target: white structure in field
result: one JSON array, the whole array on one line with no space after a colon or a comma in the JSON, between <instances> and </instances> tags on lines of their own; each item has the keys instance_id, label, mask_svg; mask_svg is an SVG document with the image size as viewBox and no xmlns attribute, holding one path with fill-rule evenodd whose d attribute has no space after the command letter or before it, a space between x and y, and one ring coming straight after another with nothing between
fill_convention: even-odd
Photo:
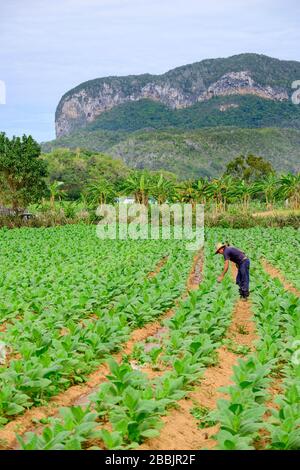
<instances>
[{"instance_id":1,"label":"white structure in field","mask_svg":"<svg viewBox=\"0 0 300 470\"><path fill-rule=\"evenodd\" d=\"M115 202L118 203L127 204L131 204L135 203L135 201L134 197L128 196L124 196L126 197L119 197L115 199Z\"/></svg>"},{"instance_id":2,"label":"white structure in field","mask_svg":"<svg viewBox=\"0 0 300 470\"><path fill-rule=\"evenodd\" d=\"M117 203L126 204L134 204L135 202L135 200L133 196L127 196L123 197L119 197L115 199L116 204ZM157 204L157 201L152 197L150 197L148 202L150 203L148 204Z\"/></svg>"}]
</instances>

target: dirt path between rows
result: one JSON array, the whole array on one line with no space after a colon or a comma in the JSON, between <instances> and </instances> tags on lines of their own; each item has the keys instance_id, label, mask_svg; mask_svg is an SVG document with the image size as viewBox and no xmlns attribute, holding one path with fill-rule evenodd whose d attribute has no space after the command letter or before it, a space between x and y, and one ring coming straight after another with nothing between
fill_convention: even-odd
<instances>
[{"instance_id":1,"label":"dirt path between rows","mask_svg":"<svg viewBox=\"0 0 300 470\"><path fill-rule=\"evenodd\" d=\"M36 407L28 410L21 416L5 425L0 431L0 449L15 449L17 445L16 437L16 433L21 435L28 431L34 429L33 425L34 421L57 415L60 407L67 407L76 404L85 404L89 401L89 397L106 379L106 375L110 372L105 362L99 366L99 368L92 373L85 384L72 386L70 388L56 396L51 398L46 406ZM130 354L136 342L142 341L155 334L161 327L162 322L173 315L176 304L187 296L189 291L198 287L200 280L201 268L203 264L203 250L201 249L194 257L192 266L186 284L186 289L179 299L175 302L175 306L166 312L157 320L144 327L134 330L129 339L125 344L122 351L111 356L118 362L122 360L123 354ZM156 274L161 270L164 264L161 259L161 265L155 269Z\"/></svg>"},{"instance_id":2,"label":"dirt path between rows","mask_svg":"<svg viewBox=\"0 0 300 470\"><path fill-rule=\"evenodd\" d=\"M225 394L219 391L220 387L231 385L232 367L237 363L238 355L230 351L224 345L217 350L219 361L217 365L206 369L200 383L188 397L178 402L178 408L171 411L167 416L163 417L164 425L160 433L159 437L147 440L138 448L142 450L189 450L212 449L216 446L216 442L212 436L218 431L218 425L203 429L198 428L198 423L191 413L192 408L196 406L206 407L211 410L215 409L220 398L226 398ZM251 305L250 301L246 302L238 300L235 305L233 312L232 321L225 338L233 341L236 345L243 346L247 346L252 349L257 338L255 329L255 325L252 319ZM235 279L235 267L234 266L231 273Z\"/></svg>"},{"instance_id":3,"label":"dirt path between rows","mask_svg":"<svg viewBox=\"0 0 300 470\"><path fill-rule=\"evenodd\" d=\"M267 273L268 274L273 278L278 278L282 284L284 288L292 293L298 297L300 297L300 292L293 284L286 280L286 279L282 273L268 261L266 259L262 259L261 262L263 267Z\"/></svg>"},{"instance_id":4,"label":"dirt path between rows","mask_svg":"<svg viewBox=\"0 0 300 470\"><path fill-rule=\"evenodd\" d=\"M201 274L204 261L203 252L201 249L194 257L192 266L186 283L186 287L184 292L179 299L175 302L174 307L170 309L162 316L156 321L143 328L135 330L132 335L130 339L125 346L121 354L131 355L135 343L143 341L147 339L148 337L153 336L162 328L162 324L164 320L168 319L174 315L176 306L178 305L180 300L184 300L187 296L189 291L193 290L198 288L201 281Z\"/></svg>"},{"instance_id":5,"label":"dirt path between rows","mask_svg":"<svg viewBox=\"0 0 300 470\"><path fill-rule=\"evenodd\" d=\"M155 270L148 273L147 277L148 279L152 279L153 277L157 276L163 267L166 263L169 257L168 256L164 256L157 264Z\"/></svg>"}]
</instances>

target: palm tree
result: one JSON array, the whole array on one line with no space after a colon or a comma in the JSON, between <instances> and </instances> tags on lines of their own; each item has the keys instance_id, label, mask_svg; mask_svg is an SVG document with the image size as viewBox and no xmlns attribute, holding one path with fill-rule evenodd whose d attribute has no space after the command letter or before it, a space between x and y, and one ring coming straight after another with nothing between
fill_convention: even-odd
<instances>
[{"instance_id":1,"label":"palm tree","mask_svg":"<svg viewBox=\"0 0 300 470\"><path fill-rule=\"evenodd\" d=\"M125 180L122 192L128 195L133 193L135 200L135 202L141 204L148 206L149 196L151 195L153 184L153 180L150 174L146 171L141 172L139 171L135 171Z\"/></svg>"},{"instance_id":2,"label":"palm tree","mask_svg":"<svg viewBox=\"0 0 300 470\"><path fill-rule=\"evenodd\" d=\"M207 185L206 192L207 197L215 202L217 212L225 210L228 203L232 197L233 188L236 186L236 182L229 176L225 176L219 179L214 179Z\"/></svg>"},{"instance_id":3,"label":"palm tree","mask_svg":"<svg viewBox=\"0 0 300 470\"><path fill-rule=\"evenodd\" d=\"M208 194L209 180L208 182L207 178L200 178L199 180L195 182L193 186L197 192L197 200L202 204L206 204Z\"/></svg>"},{"instance_id":4,"label":"palm tree","mask_svg":"<svg viewBox=\"0 0 300 470\"><path fill-rule=\"evenodd\" d=\"M264 193L267 208L270 209L272 208L274 201L278 188L278 177L273 173L266 175L265 179L255 182L252 187L252 194L256 194L260 192Z\"/></svg>"},{"instance_id":5,"label":"palm tree","mask_svg":"<svg viewBox=\"0 0 300 470\"><path fill-rule=\"evenodd\" d=\"M289 199L292 208L297 209L300 207L300 173L294 175L290 173L283 176L279 179L279 185L278 194L286 199Z\"/></svg>"},{"instance_id":6,"label":"palm tree","mask_svg":"<svg viewBox=\"0 0 300 470\"><path fill-rule=\"evenodd\" d=\"M60 201L61 199L61 198L65 193L65 191L61 189L64 184L64 182L60 181L54 181L49 185L50 195L50 206L53 211L55 208L55 201L57 197Z\"/></svg>"},{"instance_id":7,"label":"palm tree","mask_svg":"<svg viewBox=\"0 0 300 470\"><path fill-rule=\"evenodd\" d=\"M176 197L179 202L184 203L190 203L194 207L198 199L198 193L195 187L195 185L194 181L190 180L180 183L176 188L177 195Z\"/></svg>"},{"instance_id":8,"label":"palm tree","mask_svg":"<svg viewBox=\"0 0 300 470\"><path fill-rule=\"evenodd\" d=\"M114 186L110 182L103 178L99 178L99 179L91 181L87 188L86 192L88 198L93 204L97 204L102 205L113 201L115 194Z\"/></svg>"},{"instance_id":9,"label":"palm tree","mask_svg":"<svg viewBox=\"0 0 300 470\"><path fill-rule=\"evenodd\" d=\"M78 200L77 199L77 203L79 206L83 206L84 209L88 207L89 203L89 195L87 190L80 192L80 196Z\"/></svg>"},{"instance_id":10,"label":"palm tree","mask_svg":"<svg viewBox=\"0 0 300 470\"><path fill-rule=\"evenodd\" d=\"M253 193L253 185L252 185L248 183L244 180L237 180L235 181L234 182L234 186L232 186L231 191L231 196L236 199L242 201L243 211L247 212L249 208L249 204Z\"/></svg>"},{"instance_id":11,"label":"palm tree","mask_svg":"<svg viewBox=\"0 0 300 470\"><path fill-rule=\"evenodd\" d=\"M154 176L153 180L152 191L151 191L153 196L157 199L158 204L163 204L168 200L172 199L174 197L175 191L174 185L173 182L167 179L161 174L158 176L160 177Z\"/></svg>"},{"instance_id":12,"label":"palm tree","mask_svg":"<svg viewBox=\"0 0 300 470\"><path fill-rule=\"evenodd\" d=\"M235 193L237 184L236 180L229 175L222 178L223 180L223 203L225 211L229 203L233 202L235 198Z\"/></svg>"}]
</instances>

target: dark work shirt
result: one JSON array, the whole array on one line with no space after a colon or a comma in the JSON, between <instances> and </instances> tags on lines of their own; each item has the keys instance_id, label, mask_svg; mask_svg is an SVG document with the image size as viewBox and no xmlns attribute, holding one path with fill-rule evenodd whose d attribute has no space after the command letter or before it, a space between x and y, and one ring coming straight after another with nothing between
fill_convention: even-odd
<instances>
[{"instance_id":1,"label":"dark work shirt","mask_svg":"<svg viewBox=\"0 0 300 470\"><path fill-rule=\"evenodd\" d=\"M243 252L236 248L231 246L227 247L225 247L223 255L225 260L229 260L233 262L239 266L246 255Z\"/></svg>"}]
</instances>

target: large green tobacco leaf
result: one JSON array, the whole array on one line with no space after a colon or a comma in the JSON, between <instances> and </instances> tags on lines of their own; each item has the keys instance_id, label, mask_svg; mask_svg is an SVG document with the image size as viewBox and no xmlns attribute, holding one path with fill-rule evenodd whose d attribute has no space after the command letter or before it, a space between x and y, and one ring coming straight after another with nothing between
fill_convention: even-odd
<instances>
[{"instance_id":1,"label":"large green tobacco leaf","mask_svg":"<svg viewBox=\"0 0 300 470\"><path fill-rule=\"evenodd\" d=\"M299 371L296 370L294 380L288 380L286 386L284 395L277 397L276 402L279 406L279 409L272 410L272 416L269 421L268 429L271 435L271 449L284 450L300 450L300 392ZM292 376L291 371L288 365L287 375Z\"/></svg>"},{"instance_id":2,"label":"large green tobacco leaf","mask_svg":"<svg viewBox=\"0 0 300 470\"><path fill-rule=\"evenodd\" d=\"M96 421L97 416L96 413L90 412L89 408L83 409L80 407L73 407L71 408L64 408L60 409L60 414L61 418L49 418L50 425L43 429L42 433L39 436L31 432L25 434L25 438L17 436L19 444L23 450L82 450L82 443L90 439L100 438L102 436Z\"/></svg>"},{"instance_id":3,"label":"large green tobacco leaf","mask_svg":"<svg viewBox=\"0 0 300 470\"><path fill-rule=\"evenodd\" d=\"M251 438L247 437L242 437L237 435L233 435L229 432L228 432L224 430L218 433L218 443L219 443L217 448L220 450L252 450L255 448L250 445L251 441Z\"/></svg>"},{"instance_id":4,"label":"large green tobacco leaf","mask_svg":"<svg viewBox=\"0 0 300 470\"><path fill-rule=\"evenodd\" d=\"M114 449L115 450L122 449L123 447L123 439L121 433L117 432L109 432L108 430L104 429L100 431L101 440L102 439L107 449L110 450Z\"/></svg>"}]
</instances>

